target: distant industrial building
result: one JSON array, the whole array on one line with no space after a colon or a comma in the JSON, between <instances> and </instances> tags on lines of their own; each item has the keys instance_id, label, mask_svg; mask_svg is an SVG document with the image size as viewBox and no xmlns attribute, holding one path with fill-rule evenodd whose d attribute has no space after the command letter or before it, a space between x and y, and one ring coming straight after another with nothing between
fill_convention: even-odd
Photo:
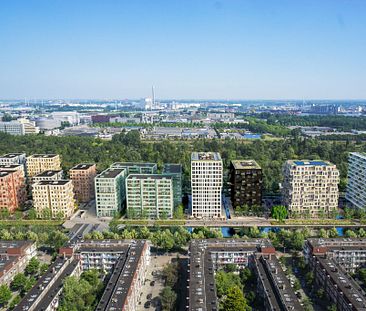
<instances>
[{"instance_id":1,"label":"distant industrial building","mask_svg":"<svg viewBox=\"0 0 366 311\"><path fill-rule=\"evenodd\" d=\"M162 218L169 218L173 216L173 176L154 174L130 174L126 179L126 203L128 216L134 218L147 218L151 219Z\"/></svg>"},{"instance_id":2,"label":"distant industrial building","mask_svg":"<svg viewBox=\"0 0 366 311\"><path fill-rule=\"evenodd\" d=\"M27 158L26 167L27 175L31 178L38 174L48 170L54 170L56 171L61 170L61 160L59 155L55 154L35 154L28 157Z\"/></svg>"},{"instance_id":3,"label":"distant industrial building","mask_svg":"<svg viewBox=\"0 0 366 311\"><path fill-rule=\"evenodd\" d=\"M126 194L125 187L125 179L127 175L126 169L122 168L110 168L95 177L95 183L96 207L96 212L98 217L113 217L118 213L122 211L123 206L125 199Z\"/></svg>"},{"instance_id":4,"label":"distant industrial building","mask_svg":"<svg viewBox=\"0 0 366 311\"><path fill-rule=\"evenodd\" d=\"M129 162L116 162L111 165L111 168L115 168L124 169L127 171L127 175L132 174L156 174L157 172L157 164L155 163L149 163Z\"/></svg>"},{"instance_id":5,"label":"distant industrial building","mask_svg":"<svg viewBox=\"0 0 366 311\"><path fill-rule=\"evenodd\" d=\"M43 118L38 118L37 117L36 122L37 128L38 126L40 130L51 130L62 127L61 126L61 121L58 119L49 118L41 117Z\"/></svg>"},{"instance_id":6,"label":"distant industrial building","mask_svg":"<svg viewBox=\"0 0 366 311\"><path fill-rule=\"evenodd\" d=\"M63 179L63 175L64 175L62 170L48 170L34 176L32 179L32 181L33 183L41 181L55 181Z\"/></svg>"},{"instance_id":7,"label":"distant industrial building","mask_svg":"<svg viewBox=\"0 0 366 311\"><path fill-rule=\"evenodd\" d=\"M262 202L262 193L263 181L262 170L260 166L253 160L235 160L231 161L230 172L231 198L232 204L234 208L244 206L242 205L255 206L261 206Z\"/></svg>"},{"instance_id":8,"label":"distant industrial building","mask_svg":"<svg viewBox=\"0 0 366 311\"><path fill-rule=\"evenodd\" d=\"M58 120L62 123L66 122L70 124L71 125L78 125L80 122L80 115L78 112L74 111L54 111L56 112L52 112L52 117L54 120Z\"/></svg>"},{"instance_id":9,"label":"distant industrial building","mask_svg":"<svg viewBox=\"0 0 366 311\"><path fill-rule=\"evenodd\" d=\"M163 174L165 175L172 176L173 184L173 197L174 205L175 207L182 203L182 165L180 164L164 164L163 170Z\"/></svg>"},{"instance_id":10,"label":"distant industrial building","mask_svg":"<svg viewBox=\"0 0 366 311\"><path fill-rule=\"evenodd\" d=\"M29 261L32 257L36 255L36 241L26 241L14 240L10 241L0 240L0 284L5 284L10 285L11 282L16 274L23 272Z\"/></svg>"},{"instance_id":11,"label":"distant industrial building","mask_svg":"<svg viewBox=\"0 0 366 311\"><path fill-rule=\"evenodd\" d=\"M42 218L48 217L55 218L69 218L73 214L75 207L75 202L74 198L72 181L68 180L45 180L34 183L32 187L33 203L35 209L37 213L37 217Z\"/></svg>"},{"instance_id":12,"label":"distant industrial building","mask_svg":"<svg viewBox=\"0 0 366 311\"><path fill-rule=\"evenodd\" d=\"M191 186L192 190L191 207L191 213L193 217L204 218L220 218L221 216L222 193L223 179L223 166L221 157L219 153L207 152L193 152L191 156Z\"/></svg>"},{"instance_id":13,"label":"distant industrial building","mask_svg":"<svg viewBox=\"0 0 366 311\"><path fill-rule=\"evenodd\" d=\"M95 198L95 191L94 180L97 174L96 169L96 165L94 164L82 163L77 165L70 169L69 174L74 186L75 199L79 202L86 203L90 201Z\"/></svg>"},{"instance_id":14,"label":"distant industrial building","mask_svg":"<svg viewBox=\"0 0 366 311\"><path fill-rule=\"evenodd\" d=\"M0 209L5 209L12 213L18 208L25 203L26 199L26 187L24 173L22 170L0 170Z\"/></svg>"},{"instance_id":15,"label":"distant industrial building","mask_svg":"<svg viewBox=\"0 0 366 311\"><path fill-rule=\"evenodd\" d=\"M15 121L5 122L0 122L0 132L3 132L12 135L22 135L35 134L39 133L39 128L37 127L36 126L34 122L24 119L19 119Z\"/></svg>"},{"instance_id":16,"label":"distant industrial building","mask_svg":"<svg viewBox=\"0 0 366 311\"><path fill-rule=\"evenodd\" d=\"M353 152L355 153L350 153L349 157L348 166L348 182L346 195L346 199L354 206L361 209L366 209L366 153L361 153Z\"/></svg>"},{"instance_id":17,"label":"distant industrial building","mask_svg":"<svg viewBox=\"0 0 366 311\"><path fill-rule=\"evenodd\" d=\"M284 178L282 186L283 204L287 206L291 216L307 217L318 217L322 215L330 217L333 212L337 211L338 205L338 195L339 172L335 165L325 161L291 160L286 162L283 170Z\"/></svg>"}]
</instances>

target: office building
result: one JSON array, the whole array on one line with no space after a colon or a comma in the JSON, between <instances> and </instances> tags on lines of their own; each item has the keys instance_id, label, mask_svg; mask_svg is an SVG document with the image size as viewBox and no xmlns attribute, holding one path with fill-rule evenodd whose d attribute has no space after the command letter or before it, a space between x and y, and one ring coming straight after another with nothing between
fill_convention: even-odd
<instances>
[{"instance_id":1,"label":"office building","mask_svg":"<svg viewBox=\"0 0 366 311\"><path fill-rule=\"evenodd\" d=\"M36 175L32 178L32 181L33 183L41 181L54 181L58 180L63 179L63 171L61 170L47 170L43 172Z\"/></svg>"},{"instance_id":2,"label":"office building","mask_svg":"<svg viewBox=\"0 0 366 311\"><path fill-rule=\"evenodd\" d=\"M35 123L26 119L19 119L15 121L5 122L0 122L0 132L9 133L7 134L14 135L22 135L35 134L39 133L39 129L40 128L36 127Z\"/></svg>"},{"instance_id":3,"label":"office building","mask_svg":"<svg viewBox=\"0 0 366 311\"><path fill-rule=\"evenodd\" d=\"M163 170L163 174L170 176L172 176L173 184L173 197L174 205L175 207L182 203L182 165L180 164L164 164Z\"/></svg>"},{"instance_id":4,"label":"office building","mask_svg":"<svg viewBox=\"0 0 366 311\"><path fill-rule=\"evenodd\" d=\"M156 174L157 172L157 164L155 163L148 163L128 162L117 162L113 164L112 163L111 168L121 168L126 170L127 171L127 175L132 174Z\"/></svg>"},{"instance_id":5,"label":"office building","mask_svg":"<svg viewBox=\"0 0 366 311\"><path fill-rule=\"evenodd\" d=\"M20 170L0 170L0 209L6 209L12 213L18 208L25 203L26 199L26 186L25 181L24 172Z\"/></svg>"},{"instance_id":6,"label":"office building","mask_svg":"<svg viewBox=\"0 0 366 311\"><path fill-rule=\"evenodd\" d=\"M96 169L96 164L81 163L73 167L69 172L70 178L73 182L74 188L75 198L78 202L82 203L86 203L90 201L95 198L95 193L94 180L97 174Z\"/></svg>"},{"instance_id":7,"label":"office building","mask_svg":"<svg viewBox=\"0 0 366 311\"><path fill-rule=\"evenodd\" d=\"M122 168L110 168L95 177L95 183L96 209L97 217L113 217L122 210L125 199L125 179L127 175L127 171Z\"/></svg>"},{"instance_id":8,"label":"office building","mask_svg":"<svg viewBox=\"0 0 366 311\"><path fill-rule=\"evenodd\" d=\"M24 165L26 162L26 154L24 153L10 153L8 154L7 154L0 156L0 164L3 165L8 165L19 164Z\"/></svg>"},{"instance_id":9,"label":"office building","mask_svg":"<svg viewBox=\"0 0 366 311\"><path fill-rule=\"evenodd\" d=\"M31 178L38 174L48 170L61 170L61 160L59 155L55 154L35 154L28 157L27 158L26 167L27 175Z\"/></svg>"},{"instance_id":10,"label":"office building","mask_svg":"<svg viewBox=\"0 0 366 311\"><path fill-rule=\"evenodd\" d=\"M159 218L170 218L173 214L173 180L172 176L153 174L131 174L126 179L126 201L128 218L148 218L152 219Z\"/></svg>"},{"instance_id":11,"label":"office building","mask_svg":"<svg viewBox=\"0 0 366 311\"><path fill-rule=\"evenodd\" d=\"M233 208L244 206L242 205L255 206L262 206L262 193L263 181L262 170L260 166L253 160L235 160L231 161L230 170L231 198Z\"/></svg>"},{"instance_id":12,"label":"office building","mask_svg":"<svg viewBox=\"0 0 366 311\"><path fill-rule=\"evenodd\" d=\"M191 185L192 193L191 212L193 217L204 218L221 218L222 187L223 183L223 168L221 156L217 153L207 152L193 152L191 156Z\"/></svg>"},{"instance_id":13,"label":"office building","mask_svg":"<svg viewBox=\"0 0 366 311\"><path fill-rule=\"evenodd\" d=\"M350 153L349 157L348 166L348 182L346 195L346 199L355 207L365 209L366 207L366 153L361 153L353 152L355 153Z\"/></svg>"},{"instance_id":14,"label":"office building","mask_svg":"<svg viewBox=\"0 0 366 311\"><path fill-rule=\"evenodd\" d=\"M23 272L29 261L32 257L36 255L36 241L28 241L14 240L10 241L0 240L0 284L5 284L10 285L11 282L16 274Z\"/></svg>"},{"instance_id":15,"label":"office building","mask_svg":"<svg viewBox=\"0 0 366 311\"><path fill-rule=\"evenodd\" d=\"M56 218L69 218L73 214L75 207L75 202L74 198L72 181L68 180L58 180L54 181L50 180L45 180L34 183L32 188L33 200L33 204L39 218L45 218L49 217Z\"/></svg>"},{"instance_id":16,"label":"office building","mask_svg":"<svg viewBox=\"0 0 366 311\"><path fill-rule=\"evenodd\" d=\"M335 165L325 161L289 160L284 167L284 179L282 187L283 202L288 208L291 217L320 217L323 215L327 217L331 217L333 213L337 211L338 205L338 194L339 172Z\"/></svg>"}]
</instances>

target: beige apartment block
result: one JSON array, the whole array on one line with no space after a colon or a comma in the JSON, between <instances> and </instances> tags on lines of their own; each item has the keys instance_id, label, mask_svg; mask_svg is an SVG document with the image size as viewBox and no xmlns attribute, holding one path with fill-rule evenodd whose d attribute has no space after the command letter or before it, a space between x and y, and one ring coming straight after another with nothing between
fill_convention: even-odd
<instances>
[{"instance_id":1,"label":"beige apartment block","mask_svg":"<svg viewBox=\"0 0 366 311\"><path fill-rule=\"evenodd\" d=\"M68 218L74 213L75 203L73 189L73 185L71 180L59 180L55 181L50 180L46 181L41 181L33 184L33 204L35 209L37 213L37 218L44 218L49 216L53 218Z\"/></svg>"},{"instance_id":2,"label":"beige apartment block","mask_svg":"<svg viewBox=\"0 0 366 311\"><path fill-rule=\"evenodd\" d=\"M329 162L320 160L309 161L307 160L288 160L284 166L284 179L282 187L283 204L287 206L291 217L309 217L314 218L322 216L331 216L338 208L338 194L339 172L335 165Z\"/></svg>"},{"instance_id":3,"label":"beige apartment block","mask_svg":"<svg viewBox=\"0 0 366 311\"><path fill-rule=\"evenodd\" d=\"M52 170L56 171L57 170L61 170L61 160L59 155L55 154L36 154L28 157L27 158L26 167L27 165L27 170L28 177L32 177L45 171Z\"/></svg>"},{"instance_id":4,"label":"beige apartment block","mask_svg":"<svg viewBox=\"0 0 366 311\"><path fill-rule=\"evenodd\" d=\"M69 171L70 179L73 181L75 198L78 202L85 203L90 201L95 198L95 193L94 180L97 174L96 165L92 164L83 163L75 166Z\"/></svg>"},{"instance_id":5,"label":"beige apartment block","mask_svg":"<svg viewBox=\"0 0 366 311\"><path fill-rule=\"evenodd\" d=\"M223 172L223 166L221 157L219 153L207 152L193 152L191 155L191 177L192 199L192 207L191 216L198 218L221 218L222 200Z\"/></svg>"}]
</instances>

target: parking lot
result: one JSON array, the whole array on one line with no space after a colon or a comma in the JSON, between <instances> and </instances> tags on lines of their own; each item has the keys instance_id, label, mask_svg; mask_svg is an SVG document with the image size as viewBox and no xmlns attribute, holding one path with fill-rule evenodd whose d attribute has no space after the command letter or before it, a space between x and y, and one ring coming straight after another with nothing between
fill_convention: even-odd
<instances>
[{"instance_id":1,"label":"parking lot","mask_svg":"<svg viewBox=\"0 0 366 311\"><path fill-rule=\"evenodd\" d=\"M146 280L141 292L142 292L140 300L136 311L149 310L161 310L161 306L159 296L160 293L164 287L164 283L162 279L161 274L163 268L166 264L170 263L173 258L176 258L177 254L175 253L165 255L159 255L151 254L151 262L148 269L146 276Z\"/></svg>"}]
</instances>

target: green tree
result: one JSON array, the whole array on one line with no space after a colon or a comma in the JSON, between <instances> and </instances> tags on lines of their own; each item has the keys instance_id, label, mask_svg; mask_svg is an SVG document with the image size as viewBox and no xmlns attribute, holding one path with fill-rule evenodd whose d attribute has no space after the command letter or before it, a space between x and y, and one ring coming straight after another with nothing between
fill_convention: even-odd
<instances>
[{"instance_id":1,"label":"green tree","mask_svg":"<svg viewBox=\"0 0 366 311\"><path fill-rule=\"evenodd\" d=\"M178 263L176 262L174 263L170 263L164 266L162 273L162 275L165 281L165 286L167 286L173 288L177 282L178 280Z\"/></svg>"},{"instance_id":2,"label":"green tree","mask_svg":"<svg viewBox=\"0 0 366 311\"><path fill-rule=\"evenodd\" d=\"M37 257L32 257L29 262L25 269L25 272L28 274L37 274L39 271L40 266L40 262Z\"/></svg>"},{"instance_id":3,"label":"green tree","mask_svg":"<svg viewBox=\"0 0 366 311\"><path fill-rule=\"evenodd\" d=\"M221 270L216 273L215 277L216 283L216 288L218 297L222 297L228 293L229 289L236 286L241 289L242 289L242 285L241 280L239 275L232 273L227 273Z\"/></svg>"},{"instance_id":4,"label":"green tree","mask_svg":"<svg viewBox=\"0 0 366 311\"><path fill-rule=\"evenodd\" d=\"M174 208L174 212L173 217L176 219L184 219L184 208L182 204L180 204Z\"/></svg>"},{"instance_id":5,"label":"green tree","mask_svg":"<svg viewBox=\"0 0 366 311\"><path fill-rule=\"evenodd\" d=\"M21 302L21 297L20 295L16 295L11 301L9 307L10 310L13 310L18 303L19 305L20 300Z\"/></svg>"},{"instance_id":6,"label":"green tree","mask_svg":"<svg viewBox=\"0 0 366 311\"><path fill-rule=\"evenodd\" d=\"M6 284L2 284L1 286L0 284L0 305L6 306L9 301L10 300L12 295L11 291L7 285Z\"/></svg>"},{"instance_id":7,"label":"green tree","mask_svg":"<svg viewBox=\"0 0 366 311\"><path fill-rule=\"evenodd\" d=\"M287 218L288 214L288 212L285 206L281 205L276 205L274 206L273 206L271 211L271 215L273 218L278 220L282 222L283 220Z\"/></svg>"},{"instance_id":8,"label":"green tree","mask_svg":"<svg viewBox=\"0 0 366 311\"><path fill-rule=\"evenodd\" d=\"M227 294L222 303L222 310L227 310L244 311L248 311L252 309L248 306L248 305L246 300L240 288L236 286L232 286L228 291Z\"/></svg>"},{"instance_id":9,"label":"green tree","mask_svg":"<svg viewBox=\"0 0 366 311\"><path fill-rule=\"evenodd\" d=\"M175 310L175 306L177 298L177 294L173 291L171 287L167 286L161 291L160 295L162 306L163 311L168 311Z\"/></svg>"},{"instance_id":10,"label":"green tree","mask_svg":"<svg viewBox=\"0 0 366 311\"><path fill-rule=\"evenodd\" d=\"M18 291L23 291L24 289L24 287L27 281L27 277L23 274L25 273L19 273L15 275L11 283L11 288L14 290Z\"/></svg>"}]
</instances>

